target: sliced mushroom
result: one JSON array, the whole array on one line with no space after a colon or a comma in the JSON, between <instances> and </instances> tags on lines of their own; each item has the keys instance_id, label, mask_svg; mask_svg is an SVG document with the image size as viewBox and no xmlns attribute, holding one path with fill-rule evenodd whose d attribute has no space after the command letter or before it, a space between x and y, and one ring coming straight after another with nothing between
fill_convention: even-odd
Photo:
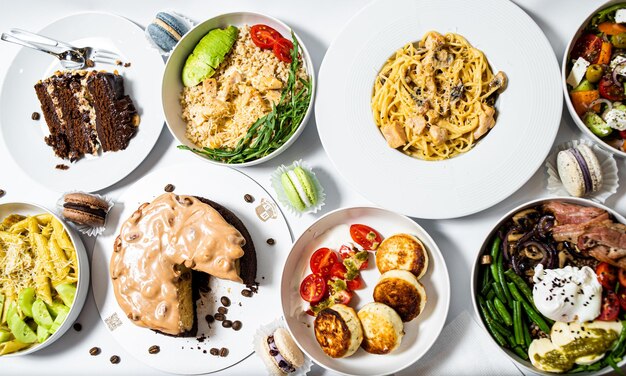
<instances>
[{"instance_id":1,"label":"sliced mushroom","mask_svg":"<svg viewBox=\"0 0 626 376\"><path fill-rule=\"evenodd\" d=\"M501 71L497 73L489 84L489 88L492 89L496 88L495 89L498 94L503 92L506 88L508 83L508 79L505 73Z\"/></svg>"}]
</instances>

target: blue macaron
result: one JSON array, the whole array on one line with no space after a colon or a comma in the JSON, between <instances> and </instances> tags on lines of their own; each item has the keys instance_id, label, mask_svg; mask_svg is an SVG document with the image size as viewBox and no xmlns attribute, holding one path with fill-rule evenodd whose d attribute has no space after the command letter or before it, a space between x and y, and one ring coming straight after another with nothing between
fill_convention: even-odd
<instances>
[{"instance_id":1,"label":"blue macaron","mask_svg":"<svg viewBox=\"0 0 626 376\"><path fill-rule=\"evenodd\" d=\"M176 44L189 29L188 25L175 16L172 15L165 12L158 12L153 22L148 25L147 32L156 45L160 47L162 50L167 52L172 50Z\"/></svg>"}]
</instances>

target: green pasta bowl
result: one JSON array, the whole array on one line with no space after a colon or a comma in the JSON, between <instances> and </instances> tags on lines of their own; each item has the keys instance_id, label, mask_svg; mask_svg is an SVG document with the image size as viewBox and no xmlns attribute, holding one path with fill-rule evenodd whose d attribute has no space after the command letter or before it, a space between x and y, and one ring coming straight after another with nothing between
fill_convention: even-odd
<instances>
[{"instance_id":1,"label":"green pasta bowl","mask_svg":"<svg viewBox=\"0 0 626 376\"><path fill-rule=\"evenodd\" d=\"M472 273L472 299L474 308L487 335L521 369L538 374L604 374L625 364L626 344L626 258L620 258L625 248L626 220L622 215L601 204L581 198L556 197L533 200L515 208L502 217L486 237L478 253Z\"/></svg>"},{"instance_id":2,"label":"green pasta bowl","mask_svg":"<svg viewBox=\"0 0 626 376\"><path fill-rule=\"evenodd\" d=\"M18 356L33 353L51 344L62 336L72 325L78 316L85 301L89 286L89 275L88 258L80 237L57 216L52 212L39 205L28 203L17 202L0 204L0 288L0 356Z\"/></svg>"}]
</instances>

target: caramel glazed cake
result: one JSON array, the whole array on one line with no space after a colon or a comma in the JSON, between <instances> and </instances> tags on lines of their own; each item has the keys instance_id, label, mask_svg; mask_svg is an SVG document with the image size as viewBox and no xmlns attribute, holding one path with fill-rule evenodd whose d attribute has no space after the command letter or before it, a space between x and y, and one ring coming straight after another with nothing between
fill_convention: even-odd
<instances>
[{"instance_id":1,"label":"caramel glazed cake","mask_svg":"<svg viewBox=\"0 0 626 376\"><path fill-rule=\"evenodd\" d=\"M103 152L124 150L130 140L136 132L139 122L139 117L132 100L128 95L124 95L124 83L122 75L100 71L84 71L58 71L52 76L36 84L35 88L50 134L45 139L46 144L52 147L58 157L75 161L87 154L97 154L100 147Z\"/></svg>"},{"instance_id":2,"label":"caramel glazed cake","mask_svg":"<svg viewBox=\"0 0 626 376\"><path fill-rule=\"evenodd\" d=\"M110 273L117 302L126 315L137 325L173 336L195 336L197 332L196 301L199 296L200 283L208 283L208 276L254 285L256 276L256 254L252 240L245 226L231 211L216 203L200 197L176 195L172 193L165 193L151 202L142 204L122 226L114 245L114 250L110 263Z\"/></svg>"}]
</instances>

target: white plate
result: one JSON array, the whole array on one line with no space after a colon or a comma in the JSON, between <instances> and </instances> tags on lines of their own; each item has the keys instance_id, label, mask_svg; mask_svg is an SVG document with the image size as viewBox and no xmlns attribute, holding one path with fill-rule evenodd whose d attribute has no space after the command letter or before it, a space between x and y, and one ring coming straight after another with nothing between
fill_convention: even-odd
<instances>
[{"instance_id":1,"label":"white plate","mask_svg":"<svg viewBox=\"0 0 626 376\"><path fill-rule=\"evenodd\" d=\"M381 208L365 207L337 209L320 218L303 233L295 243L286 262L281 282L281 297L284 316L289 329L300 347L316 363L326 368L342 374L367 376L393 374L411 365L423 356L433 344L443 328L448 312L450 300L449 276L444 259L437 245L424 229L409 218ZM360 349L352 356L340 359L330 358L323 352L315 338L313 328L313 318L305 313L307 306L300 296L299 287L303 278L310 273L309 262L312 253L324 246L337 250L339 245L325 239L323 233L339 225L361 223L374 227L384 238L402 232L415 235L424 243L429 255L429 264L427 272L420 280L424 285L427 296L426 308L417 318L404 325L405 335L399 348L390 354L384 355L372 355ZM366 288L356 291L350 305L357 310L372 301L373 290L380 276L379 272L375 265L375 258L370 254L369 268L361 272ZM345 239L350 242L349 227L346 227Z\"/></svg>"},{"instance_id":2,"label":"white plate","mask_svg":"<svg viewBox=\"0 0 626 376\"><path fill-rule=\"evenodd\" d=\"M37 81L48 77L56 71L62 69L57 59L25 47L18 53L8 69L0 98L0 128L6 147L19 167L32 178L47 187L58 191L79 190L91 192L103 189L119 181L135 169L146 157L158 139L164 122L160 109L160 79L163 69L163 60L157 51L149 48L141 28L126 18L106 13L80 13L60 19L43 28L38 33L79 46L88 46L106 49L118 53L124 62L131 62L131 67L97 63L93 69L111 71L118 70L124 77L125 93L131 97L142 119L137 132L124 151L106 153L97 157L87 156L74 163L56 157L52 148L45 144L44 138L49 132L42 114L40 121L33 121L30 116L34 111L42 113L34 88ZM68 170L55 169L56 164L65 164L69 166Z\"/></svg>"},{"instance_id":3,"label":"white plate","mask_svg":"<svg viewBox=\"0 0 626 376\"><path fill-rule=\"evenodd\" d=\"M532 19L511 1L491 0L377 0L365 8L352 19L330 46L320 69L315 113L321 141L332 162L354 188L377 205L414 217L427 218L452 218L471 214L487 208L503 200L523 185L540 166L547 155L558 131L562 110L562 98L557 61L548 40ZM413 158L389 147L374 122L370 104L374 79L386 60L398 49L407 43L417 41L429 30L460 33L473 45L485 53L494 71L504 71L509 79L509 86L500 96L496 105L498 116L496 126L469 152L445 161L424 161Z\"/></svg>"},{"instance_id":4,"label":"white plate","mask_svg":"<svg viewBox=\"0 0 626 376\"><path fill-rule=\"evenodd\" d=\"M20 202L0 204L0 221L12 214L19 214L25 216L31 216L45 213L50 214L58 220L62 224L75 248L77 259L78 277L76 294L68 315L65 320L57 331L41 344L36 344L24 350L1 356L0 357L10 357L31 354L50 345L64 335L78 317L82 309L89 290L89 282L90 276L88 255L80 237L77 233L52 211L36 204Z\"/></svg>"},{"instance_id":5,"label":"white plate","mask_svg":"<svg viewBox=\"0 0 626 376\"><path fill-rule=\"evenodd\" d=\"M292 240L288 226L276 203L264 189L254 181L237 170L207 164L194 159L190 163L170 167L151 173L129 188L120 198L110 213L106 232L97 238L92 258L93 286L94 297L101 317L113 337L131 354L148 365L163 371L180 374L196 374L220 371L241 361L253 353L252 338L258 326L268 323L281 315L279 300L279 284L281 267L284 263ZM175 193L203 196L223 205L233 212L243 221L250 233L257 253L259 292L251 298L242 297L241 292L246 286L234 282L211 279L212 293L198 304L199 337L203 332L208 337L201 343L195 338L180 338L163 335L135 325L124 314L117 304L109 276L109 264L114 242L122 223L144 202L148 202L164 192L163 187L168 184L175 184ZM238 331L224 328L216 321L209 330L204 316L208 313L216 314L221 296L228 296L232 302L227 315L228 320L240 320L244 326ZM212 347L229 349L228 357L218 357L208 354ZM153 345L160 345L161 353L154 355L148 354L148 348ZM243 198L246 193L255 197L254 203L246 203ZM269 237L275 239L275 245L268 245L266 241Z\"/></svg>"}]
</instances>

